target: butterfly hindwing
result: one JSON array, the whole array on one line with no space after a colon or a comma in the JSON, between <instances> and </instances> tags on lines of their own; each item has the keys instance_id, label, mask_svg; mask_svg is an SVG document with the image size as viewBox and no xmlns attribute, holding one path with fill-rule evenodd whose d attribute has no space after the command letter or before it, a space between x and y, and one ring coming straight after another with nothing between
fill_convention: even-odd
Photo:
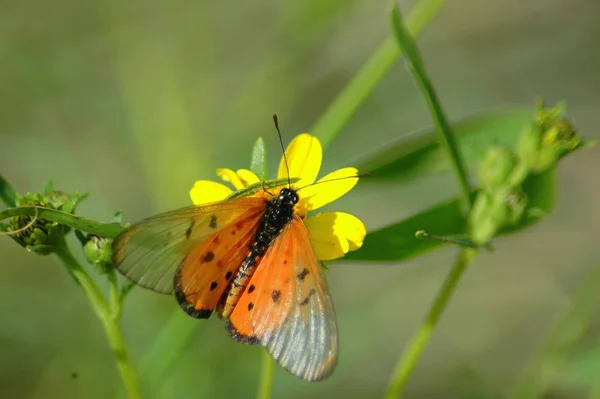
<instances>
[{"instance_id":1,"label":"butterfly hindwing","mask_svg":"<svg viewBox=\"0 0 600 399\"><path fill-rule=\"evenodd\" d=\"M259 264L244 292L239 299L229 319L227 327L230 336L240 343L259 343L259 339L256 334L253 323L253 317L257 311L268 313L271 330L275 330L281 325L283 320L290 311L292 292L294 288L290 284L293 273L291 265L292 251L291 242L282 239L283 231L269 249ZM283 248L285 243L288 248Z\"/></svg>"},{"instance_id":2,"label":"butterfly hindwing","mask_svg":"<svg viewBox=\"0 0 600 399\"><path fill-rule=\"evenodd\" d=\"M233 338L242 341L260 343L280 365L295 375L304 379L314 381L324 379L332 373L337 361L338 349L338 337L336 319L328 287L319 262L313 249L306 229L301 219L296 215L271 246L262 260L230 317L228 330Z\"/></svg>"},{"instance_id":3,"label":"butterfly hindwing","mask_svg":"<svg viewBox=\"0 0 600 399\"><path fill-rule=\"evenodd\" d=\"M265 207L265 199L256 197L247 197L208 205L184 208L158 215L133 225L120 234L113 243L113 263L122 274L139 285L164 293L171 293L174 288L174 278L179 268L185 271L185 276L191 278L201 273L215 277L221 270L217 265L234 269L240 266L233 260L244 255L247 248L243 244L247 238L249 229L256 228ZM205 287L194 286L205 282L201 279L196 281L181 281L182 286L196 293L206 290L210 292L210 284ZM189 268L196 268L195 272L190 272ZM208 252L214 244L214 251Z\"/></svg>"}]
</instances>

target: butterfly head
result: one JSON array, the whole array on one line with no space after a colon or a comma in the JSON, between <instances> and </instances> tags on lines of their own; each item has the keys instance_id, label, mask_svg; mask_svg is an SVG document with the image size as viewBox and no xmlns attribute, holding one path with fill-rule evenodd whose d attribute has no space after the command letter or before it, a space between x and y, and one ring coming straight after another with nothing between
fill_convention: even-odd
<instances>
[{"instance_id":1,"label":"butterfly head","mask_svg":"<svg viewBox=\"0 0 600 399\"><path fill-rule=\"evenodd\" d=\"M278 201L282 204L287 206L292 207L295 205L299 202L299 197L297 193L294 189L290 188L283 188L280 192L278 197Z\"/></svg>"}]
</instances>

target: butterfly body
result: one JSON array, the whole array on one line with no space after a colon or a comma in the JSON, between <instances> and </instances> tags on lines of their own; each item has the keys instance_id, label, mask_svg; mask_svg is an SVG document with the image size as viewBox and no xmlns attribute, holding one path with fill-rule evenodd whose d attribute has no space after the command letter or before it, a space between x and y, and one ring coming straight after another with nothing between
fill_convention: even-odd
<instances>
[{"instance_id":1,"label":"butterfly body","mask_svg":"<svg viewBox=\"0 0 600 399\"><path fill-rule=\"evenodd\" d=\"M217 306L217 312L220 317L227 318L233 311L256 269L268 249L280 234L285 226L292 221L294 214L294 207L299 198L296 192L292 189L284 188L276 199L267 202L253 241L249 246L247 255L223 294ZM184 302L183 306L185 310L189 305ZM181 299L181 295L176 295Z\"/></svg>"}]
</instances>

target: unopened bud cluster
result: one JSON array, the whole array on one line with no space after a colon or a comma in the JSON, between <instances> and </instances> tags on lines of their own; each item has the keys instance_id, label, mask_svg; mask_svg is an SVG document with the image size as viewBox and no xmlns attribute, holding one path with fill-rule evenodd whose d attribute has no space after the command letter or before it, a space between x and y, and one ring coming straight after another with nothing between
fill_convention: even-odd
<instances>
[{"instance_id":1,"label":"unopened bud cluster","mask_svg":"<svg viewBox=\"0 0 600 399\"><path fill-rule=\"evenodd\" d=\"M487 150L481 162L478 172L481 188L476 197L469 218L469 234L472 240L480 244L488 243L500 230L517 224L522 218L527 208L527 197L522 188L524 182L533 176L539 175L552 169L561 157L578 147L580 140L569 120L565 119L563 105L546 110L541 103L533 121L523 132L515 149L506 147L496 146Z\"/></svg>"},{"instance_id":2,"label":"unopened bud cluster","mask_svg":"<svg viewBox=\"0 0 600 399\"><path fill-rule=\"evenodd\" d=\"M106 274L113 270L112 259L112 244L113 240L111 239L91 234L85 234L79 231L75 231L76 235L83 247L84 255L89 264L91 264L99 274ZM122 223L122 215L119 211L114 217L112 221L114 223Z\"/></svg>"},{"instance_id":3,"label":"unopened bud cluster","mask_svg":"<svg viewBox=\"0 0 600 399\"><path fill-rule=\"evenodd\" d=\"M55 222L43 219L37 216L19 215L10 219L10 225L8 231L14 233L9 235L21 245L27 249L41 255L47 255L54 252L56 246L62 243L66 234L70 231L69 227ZM46 187L43 193L28 193L17 198L17 206L22 207L40 207L53 209L73 214L77 206L85 197L77 193L71 194L58 190L54 190L50 182Z\"/></svg>"}]
</instances>

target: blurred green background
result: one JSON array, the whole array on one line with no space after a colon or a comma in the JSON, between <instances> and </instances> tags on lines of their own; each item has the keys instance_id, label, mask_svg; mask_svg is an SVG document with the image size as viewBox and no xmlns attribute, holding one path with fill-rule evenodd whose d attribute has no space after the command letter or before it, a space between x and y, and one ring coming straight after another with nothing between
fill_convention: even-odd
<instances>
[{"instance_id":1,"label":"blurred green background","mask_svg":"<svg viewBox=\"0 0 600 399\"><path fill-rule=\"evenodd\" d=\"M278 113L285 141L309 128L388 33L388 1L332 0L237 2L180 1L23 1L4 2L0 16L0 171L22 192L40 190L43 180L53 178L58 189L92 193L79 209L79 215L108 221L116 210L123 210L129 222L191 202L187 193L196 179L213 179L215 167L247 168L252 144L259 135L266 139L273 173L280 154L270 115ZM498 398L517 382L553 322L591 270L599 267L600 193L597 178L600 161L597 150L579 152L560 163L556 212L529 231L497 240L495 253L482 254L467 274L408 385L406 398ZM585 137L598 138L597 122L600 105L599 1L593 0L514 0L496 1L457 0L448 3L417 41L449 116L454 119L491 107L530 103L539 95L551 103L567 99L570 115ZM122 386L102 329L85 298L56 259L28 254L8 238L0 239L0 398L110 398ZM366 398L381 396L399 353L424 314L453 260L455 248L448 248L407 263L377 265L338 262L330 265L329 280L339 318L342 345L338 368L329 381L307 384L277 368L273 395L277 398L333 397ZM152 398L254 397L260 366L260 348L238 345L228 338L219 320L196 321L177 311L175 299L136 288L126 303L122 324L132 355ZM427 110L404 63L399 63L377 88L326 152L323 173L345 165L385 142L431 124ZM409 184L363 185L334 206L357 215L372 229L409 215L458 193L452 175L439 173ZM162 378L152 378L152 370L161 368L161 360L146 357L170 317L196 330L181 352L161 351L176 355L176 365ZM585 384L600 372L599 350L596 358L556 380L546 397L585 397ZM581 344L582 352L600 340L598 322ZM414 3L400 2L406 11ZM163 342L177 341L177 334Z\"/></svg>"}]
</instances>

